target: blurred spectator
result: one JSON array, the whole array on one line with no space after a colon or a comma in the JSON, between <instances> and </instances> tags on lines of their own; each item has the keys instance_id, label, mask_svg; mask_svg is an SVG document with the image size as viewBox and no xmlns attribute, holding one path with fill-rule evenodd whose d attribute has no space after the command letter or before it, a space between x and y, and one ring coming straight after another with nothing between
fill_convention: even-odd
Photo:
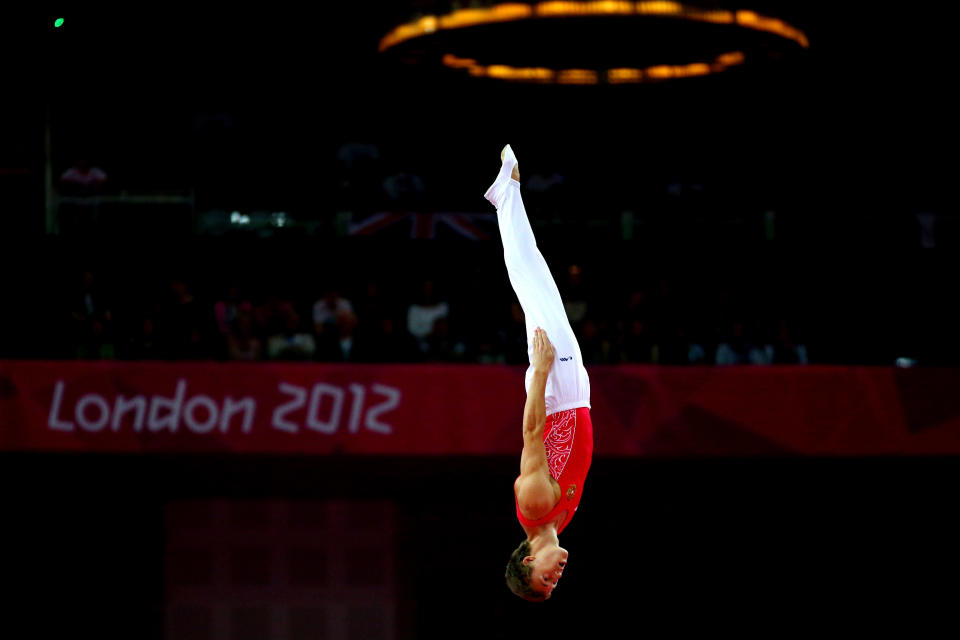
<instances>
[{"instance_id":1,"label":"blurred spectator","mask_svg":"<svg viewBox=\"0 0 960 640\"><path fill-rule=\"evenodd\" d=\"M64 195L85 196L98 194L108 179L107 174L100 168L92 165L90 159L82 156L77 162L60 176L60 193Z\"/></svg>"},{"instance_id":2,"label":"blurred spectator","mask_svg":"<svg viewBox=\"0 0 960 640\"><path fill-rule=\"evenodd\" d=\"M505 360L507 364L528 364L529 360L526 331L525 318L521 305L516 301L511 303L509 321L501 333Z\"/></svg>"},{"instance_id":3,"label":"blurred spectator","mask_svg":"<svg viewBox=\"0 0 960 640\"><path fill-rule=\"evenodd\" d=\"M82 273L80 285L72 297L71 312L75 350L75 357L83 359L115 358L113 318L110 306L97 284L94 272L87 270Z\"/></svg>"},{"instance_id":4,"label":"blurred spectator","mask_svg":"<svg viewBox=\"0 0 960 640\"><path fill-rule=\"evenodd\" d=\"M241 312L234 317L226 338L227 357L231 360L253 361L263 359L263 349L260 341L253 333L254 325L252 315L248 310Z\"/></svg>"},{"instance_id":5,"label":"blurred spectator","mask_svg":"<svg viewBox=\"0 0 960 640\"><path fill-rule=\"evenodd\" d=\"M796 344L791 331L790 326L786 318L781 318L778 323L778 338L772 347L772 362L776 364L808 364L807 351L806 345L802 344Z\"/></svg>"},{"instance_id":6,"label":"blurred spectator","mask_svg":"<svg viewBox=\"0 0 960 640\"><path fill-rule=\"evenodd\" d=\"M653 346L650 329L650 315L646 295L643 289L637 289L628 295L626 305L626 321L622 323L622 333L620 355L621 360L628 362L648 363L652 362L653 356L652 350Z\"/></svg>"},{"instance_id":7,"label":"blurred spectator","mask_svg":"<svg viewBox=\"0 0 960 640\"><path fill-rule=\"evenodd\" d=\"M354 335L355 329L358 323L357 316L353 313L340 313L337 324L338 331L337 336L337 345L339 349L340 358L344 361L350 361L354 359L355 355L353 352L354 344Z\"/></svg>"},{"instance_id":8,"label":"blurred spectator","mask_svg":"<svg viewBox=\"0 0 960 640\"><path fill-rule=\"evenodd\" d=\"M715 364L721 365L742 364L768 364L772 362L773 348L757 344L752 337L745 334L744 324L740 321L735 321L729 327L725 336L718 344L715 355Z\"/></svg>"},{"instance_id":9,"label":"blurred spectator","mask_svg":"<svg viewBox=\"0 0 960 640\"><path fill-rule=\"evenodd\" d=\"M348 300L341 297L337 287L331 285L324 293L322 298L314 303L312 312L315 331L318 336L328 333L336 333L338 324L345 318L352 315L354 323L356 319L352 303Z\"/></svg>"},{"instance_id":10,"label":"blurred spectator","mask_svg":"<svg viewBox=\"0 0 960 640\"><path fill-rule=\"evenodd\" d=\"M630 321L629 328L624 340L623 357L627 362L645 363L649 363L653 361L653 355L652 350L653 346L648 333L647 326L638 317Z\"/></svg>"},{"instance_id":11,"label":"blurred spectator","mask_svg":"<svg viewBox=\"0 0 960 640\"><path fill-rule=\"evenodd\" d=\"M748 354L748 363L758 365L768 365L773 363L774 353L774 344L776 340L773 330L769 322L761 321L754 319L751 323L750 328L746 331Z\"/></svg>"},{"instance_id":12,"label":"blurred spectator","mask_svg":"<svg viewBox=\"0 0 960 640\"><path fill-rule=\"evenodd\" d=\"M580 344L582 356L585 362L591 364L607 364L612 363L617 359L612 350L612 344L607 335L605 323L595 321L592 317L582 323Z\"/></svg>"},{"instance_id":13,"label":"blurred spectator","mask_svg":"<svg viewBox=\"0 0 960 640\"><path fill-rule=\"evenodd\" d=\"M202 359L210 356L209 345L209 324L213 324L213 319L197 298L193 295L187 282L179 277L168 278L168 289L164 300L159 307L156 328L165 356L171 359Z\"/></svg>"},{"instance_id":14,"label":"blurred spectator","mask_svg":"<svg viewBox=\"0 0 960 640\"><path fill-rule=\"evenodd\" d=\"M415 173L401 166L396 166L383 181L383 190L389 201L396 210L415 210L422 206L426 190L423 179Z\"/></svg>"},{"instance_id":15,"label":"blurred spectator","mask_svg":"<svg viewBox=\"0 0 960 640\"><path fill-rule=\"evenodd\" d=\"M702 332L695 327L690 333L687 343L687 364L696 365L710 364L707 360L705 341L703 339Z\"/></svg>"},{"instance_id":16,"label":"blurred spectator","mask_svg":"<svg viewBox=\"0 0 960 640\"><path fill-rule=\"evenodd\" d=\"M317 338L317 359L328 361L350 361L355 329L358 324L358 318L350 301L340 296L337 287L329 287L324 293L323 297L314 303L312 312L315 331Z\"/></svg>"},{"instance_id":17,"label":"blurred spectator","mask_svg":"<svg viewBox=\"0 0 960 640\"><path fill-rule=\"evenodd\" d=\"M280 315L282 330L270 336L267 341L267 357L272 360L309 360L313 358L316 348L314 337L310 333L300 330L300 316L290 307L285 307Z\"/></svg>"},{"instance_id":18,"label":"blurred spectator","mask_svg":"<svg viewBox=\"0 0 960 640\"><path fill-rule=\"evenodd\" d=\"M250 315L253 311L252 303L241 294L241 289L238 283L234 282L228 286L223 296L214 303L214 315L220 342L218 346L221 354L225 355L229 358L234 359L227 353L229 338L235 331L235 322L240 315L244 313ZM250 330L252 333L252 318L248 318L251 326Z\"/></svg>"},{"instance_id":19,"label":"blurred spectator","mask_svg":"<svg viewBox=\"0 0 960 640\"><path fill-rule=\"evenodd\" d=\"M352 361L357 357L354 349L355 331L358 323L356 314L347 310L340 310L337 315L335 323L324 330L318 337L317 359L327 361Z\"/></svg>"},{"instance_id":20,"label":"blurred spectator","mask_svg":"<svg viewBox=\"0 0 960 640\"><path fill-rule=\"evenodd\" d=\"M718 365L724 365L743 364L747 362L748 358L748 349L744 337L743 324L738 321L733 321L721 336L716 349L714 362Z\"/></svg>"},{"instance_id":21,"label":"blurred spectator","mask_svg":"<svg viewBox=\"0 0 960 640\"><path fill-rule=\"evenodd\" d=\"M774 344L776 341L767 323L754 319L746 332L747 359L750 364L759 365L769 365L773 363L775 349Z\"/></svg>"},{"instance_id":22,"label":"blurred spectator","mask_svg":"<svg viewBox=\"0 0 960 640\"><path fill-rule=\"evenodd\" d=\"M351 359L357 362L384 363L411 362L420 360L421 356L418 345L408 332L397 329L397 323L392 316L385 315L380 318L379 326L373 327L369 324L363 325L363 329L357 336L351 351Z\"/></svg>"},{"instance_id":23,"label":"blurred spectator","mask_svg":"<svg viewBox=\"0 0 960 640\"><path fill-rule=\"evenodd\" d=\"M293 312L293 303L281 296L277 290L270 289L264 302L254 308L253 318L256 336L270 336L284 332L286 315Z\"/></svg>"},{"instance_id":24,"label":"blurred spectator","mask_svg":"<svg viewBox=\"0 0 960 640\"><path fill-rule=\"evenodd\" d=\"M664 359L676 361L677 328L682 317L672 283L665 278L660 277L651 297L649 308L649 317L646 323L654 348L654 362L664 363ZM645 299L641 304L645 306Z\"/></svg>"},{"instance_id":25,"label":"blurred spectator","mask_svg":"<svg viewBox=\"0 0 960 640\"><path fill-rule=\"evenodd\" d=\"M568 267L568 275L565 290L562 295L564 307L569 321L575 333L580 334L583 324L587 317L588 311L588 305L586 293L581 276L581 267L575 264Z\"/></svg>"},{"instance_id":26,"label":"blurred spectator","mask_svg":"<svg viewBox=\"0 0 960 640\"><path fill-rule=\"evenodd\" d=\"M235 319L242 313L252 313L252 304L241 292L241 288L239 284L235 282L229 285L224 295L214 303L214 313L219 333L225 337L232 331Z\"/></svg>"},{"instance_id":27,"label":"blurred spectator","mask_svg":"<svg viewBox=\"0 0 960 640\"><path fill-rule=\"evenodd\" d=\"M451 334L449 319L445 316L436 318L433 324L433 329L427 338L429 346L427 353L429 360L450 362L463 360L466 352L466 345Z\"/></svg>"},{"instance_id":28,"label":"blurred spectator","mask_svg":"<svg viewBox=\"0 0 960 640\"><path fill-rule=\"evenodd\" d=\"M491 330L478 333L480 336L476 342L476 357L475 359L478 364L506 364L506 355L500 347L502 343L497 332Z\"/></svg>"},{"instance_id":29,"label":"blurred spectator","mask_svg":"<svg viewBox=\"0 0 960 640\"><path fill-rule=\"evenodd\" d=\"M756 365L768 365L773 363L773 346L768 344L769 345L755 345L751 346L748 352L748 363Z\"/></svg>"},{"instance_id":30,"label":"blurred spectator","mask_svg":"<svg viewBox=\"0 0 960 640\"><path fill-rule=\"evenodd\" d=\"M434 323L441 318L446 318L449 314L449 306L447 302L436 300L433 281L427 280L423 284L418 301L408 306L407 321L407 330L417 341L418 347L421 353L426 354L431 350L430 338L434 331Z\"/></svg>"},{"instance_id":31,"label":"blurred spectator","mask_svg":"<svg viewBox=\"0 0 960 640\"><path fill-rule=\"evenodd\" d=\"M380 326L382 318L390 313L388 303L385 299L386 294L381 292L380 285L374 280L370 279L366 283L363 296L359 298L353 306L358 321L357 332L371 331Z\"/></svg>"},{"instance_id":32,"label":"blurred spectator","mask_svg":"<svg viewBox=\"0 0 960 640\"><path fill-rule=\"evenodd\" d=\"M402 274L379 273L382 282L369 278L354 301L344 298L332 287L317 300L301 299L302 312L283 291L301 291L310 278L304 270L281 277L254 272L250 280L263 279L255 307L246 293L254 282L230 280L212 303L204 300L181 277L161 275L160 286L140 296L135 287L124 286L124 298L107 299L93 272L82 272L59 314L50 316L67 325L59 334L65 341L57 356L89 358L221 358L253 360L269 357L340 362L394 362L437 361L527 364L527 343L523 311L510 292L489 279L485 267L477 269L475 281L460 282L457 290L440 294L432 281L422 282L417 296L400 303ZM567 301L572 320L581 319L578 337L585 362L593 364L627 362L672 364L772 364L808 362L807 343L794 332L805 326L800 304L790 297L781 303L754 293L773 290L751 265L740 269L735 265L713 274L687 278L676 268L665 269L672 279L655 282L651 297L643 287L618 297L616 282L587 302L586 292L577 267L567 272L564 282L573 294ZM844 354L834 361L864 363L865 354ZM819 341L815 341L818 358L827 352ZM795 308L781 313L779 305L788 303ZM197 276L208 282L212 275L198 271Z\"/></svg>"},{"instance_id":33,"label":"blurred spectator","mask_svg":"<svg viewBox=\"0 0 960 640\"><path fill-rule=\"evenodd\" d=\"M656 362L665 365L685 365L702 363L705 358L705 349L701 343L692 339L682 323L665 329L660 340L655 346Z\"/></svg>"},{"instance_id":34,"label":"blurred spectator","mask_svg":"<svg viewBox=\"0 0 960 640\"><path fill-rule=\"evenodd\" d=\"M125 347L123 356L125 359L140 360L163 359L165 355L160 344L156 338L154 329L155 323L152 314L139 316L137 327L129 338Z\"/></svg>"}]
</instances>

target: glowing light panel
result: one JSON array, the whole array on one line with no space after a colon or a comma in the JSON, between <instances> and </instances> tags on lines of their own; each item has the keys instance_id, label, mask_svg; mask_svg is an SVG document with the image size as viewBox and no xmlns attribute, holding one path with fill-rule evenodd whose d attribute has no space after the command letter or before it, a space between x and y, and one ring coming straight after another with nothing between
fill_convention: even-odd
<instances>
[{"instance_id":1,"label":"glowing light panel","mask_svg":"<svg viewBox=\"0 0 960 640\"><path fill-rule=\"evenodd\" d=\"M681 65L658 65L645 68L615 68L602 71L583 69L565 69L557 70L539 67L514 67L502 64L485 66L479 64L473 59L459 58L451 54L444 55L442 61L445 66L456 69L465 69L474 77L488 77L511 81L568 84L599 84L602 80L612 84L639 83L686 77L702 76L722 71L745 62L744 52L734 51L719 55L710 63L704 62Z\"/></svg>"},{"instance_id":2,"label":"glowing light panel","mask_svg":"<svg viewBox=\"0 0 960 640\"><path fill-rule=\"evenodd\" d=\"M666 0L646 0L639 2L630 2L618 0L597 0L586 2L552 0L534 4L504 3L488 8L459 9L441 16L426 16L393 29L381 39L378 49L382 52L402 42L440 31L486 24L543 18L626 15L664 16L695 21L723 24L735 24L744 28L768 32L793 41L805 48L809 48L808 39L802 31L779 19L760 15L752 11L742 10L733 11L704 9Z\"/></svg>"}]
</instances>

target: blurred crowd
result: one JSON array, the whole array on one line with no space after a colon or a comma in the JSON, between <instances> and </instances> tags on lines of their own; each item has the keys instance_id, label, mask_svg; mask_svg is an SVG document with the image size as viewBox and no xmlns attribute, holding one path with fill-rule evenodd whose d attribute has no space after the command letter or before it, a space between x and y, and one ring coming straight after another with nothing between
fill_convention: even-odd
<instances>
[{"instance_id":1,"label":"blurred crowd","mask_svg":"<svg viewBox=\"0 0 960 640\"><path fill-rule=\"evenodd\" d=\"M224 277L187 269L124 279L113 268L56 274L72 280L62 298L70 303L55 313L59 343L45 352L54 357L105 359L366 362L464 362L522 364L527 361L524 316L499 263L494 268L500 279L489 291L479 292L483 279L452 287L447 271L432 264L415 275L406 268L364 279L343 262L320 270L314 265L283 269L261 279L236 274ZM575 252L587 265L555 261L571 232L558 229L550 260L586 364L653 363L674 365L807 363L808 357L802 319L773 307L760 311L742 301L735 285L692 284L668 269L642 283L597 275L606 257L601 244ZM311 203L319 186L326 188L332 211L384 211L486 210L481 194L497 170L497 155L476 159L477 167L451 167L430 157L428 149L395 148L366 142L347 142L336 148L328 185L304 180ZM612 211L638 197L682 226L702 210L725 207L724 195L695 181L664 178L640 194L635 181L610 179L604 195ZM564 166L569 175L531 170L523 180L531 196L531 215L551 218L586 209L585 198L594 191L590 163L580 167ZM82 155L59 176L60 195L94 195L113 191L130 180ZM271 199L276 197L275 181L229 178L219 196L213 161L200 173L207 200L238 198L248 204L259 202L256 185L268 185ZM200 129L198 147L214 154L227 148L206 123ZM372 243L363 258L355 253L351 263L404 260L402 250L392 247L390 257L376 253ZM329 252L322 239L307 249L312 252ZM324 274L321 285L309 281L314 269ZM157 231L173 223L158 223ZM278 264L263 256L262 263Z\"/></svg>"},{"instance_id":2,"label":"blurred crowd","mask_svg":"<svg viewBox=\"0 0 960 640\"><path fill-rule=\"evenodd\" d=\"M284 294L281 286L262 288L238 279L213 285L212 294L198 294L187 277L162 277L134 298L101 283L96 271L79 272L58 318L63 324L61 356L85 359L370 362L456 362L522 364L527 362L524 312L508 289L493 300L492 310L480 318L471 303L472 287L445 287L432 280L418 280L408 295L373 279L343 289L334 282L323 287L314 298ZM587 364L652 363L673 365L802 364L809 362L805 341L797 335L793 318L749 312L722 290L694 309L689 303L690 296L674 290L675 283L661 278L647 290L636 289L618 297L603 291L592 297L577 265L568 265L559 282L567 314Z\"/></svg>"}]
</instances>

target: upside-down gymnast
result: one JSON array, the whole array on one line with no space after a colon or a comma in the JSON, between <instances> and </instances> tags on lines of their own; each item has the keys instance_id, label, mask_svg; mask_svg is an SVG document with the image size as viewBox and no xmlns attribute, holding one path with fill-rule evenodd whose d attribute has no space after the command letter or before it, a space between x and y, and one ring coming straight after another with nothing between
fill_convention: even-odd
<instances>
[{"instance_id":1,"label":"upside-down gymnast","mask_svg":"<svg viewBox=\"0 0 960 640\"><path fill-rule=\"evenodd\" d=\"M505 574L507 585L517 595L529 601L542 601L550 598L566 566L569 552L560 546L558 536L570 522L579 504L593 453L593 431L590 416L590 386L577 341L567 318L559 292L546 263L538 248L521 198L517 158L508 144L501 153L501 170L485 196L496 208L509 279L524 311L530 364L525 374L526 400L523 416L523 445L520 476L514 482L516 515L527 537L511 555Z\"/></svg>"}]
</instances>

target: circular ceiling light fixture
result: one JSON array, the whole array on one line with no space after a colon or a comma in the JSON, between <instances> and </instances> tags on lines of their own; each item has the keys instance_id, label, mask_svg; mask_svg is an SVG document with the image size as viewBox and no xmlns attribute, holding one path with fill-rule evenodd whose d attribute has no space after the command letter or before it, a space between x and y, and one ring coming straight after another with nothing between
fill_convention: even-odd
<instances>
[{"instance_id":1,"label":"circular ceiling light fixture","mask_svg":"<svg viewBox=\"0 0 960 640\"><path fill-rule=\"evenodd\" d=\"M615 0L599 0L584 2L557 1L497 4L484 8L455 9L443 15L428 15L394 28L381 39L378 49L412 65L428 65L464 71L469 75L518 82L553 84L629 84L710 75L744 64L749 60L771 59L810 48L807 36L798 28L780 19L745 9L715 9L660 0L630 2Z\"/></svg>"}]
</instances>

